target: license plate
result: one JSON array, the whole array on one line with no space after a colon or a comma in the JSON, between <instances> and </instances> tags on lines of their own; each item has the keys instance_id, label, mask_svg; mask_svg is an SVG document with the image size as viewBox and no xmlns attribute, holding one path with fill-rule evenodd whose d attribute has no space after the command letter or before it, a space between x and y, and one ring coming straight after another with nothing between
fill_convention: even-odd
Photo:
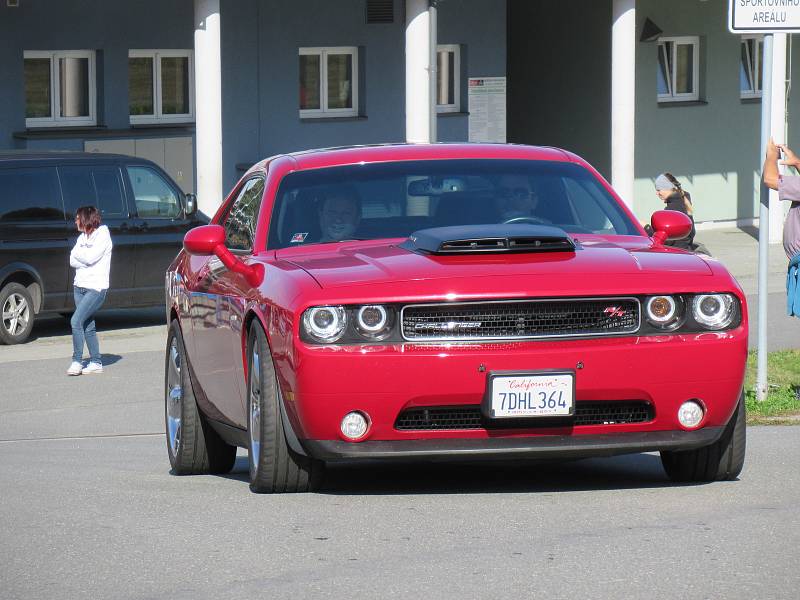
<instances>
[{"instance_id":1,"label":"license plate","mask_svg":"<svg viewBox=\"0 0 800 600\"><path fill-rule=\"evenodd\" d=\"M487 396L487 415L492 418L510 418L572 416L574 412L574 372L549 371L544 372L510 373L491 373L489 377L489 388Z\"/></svg>"}]
</instances>

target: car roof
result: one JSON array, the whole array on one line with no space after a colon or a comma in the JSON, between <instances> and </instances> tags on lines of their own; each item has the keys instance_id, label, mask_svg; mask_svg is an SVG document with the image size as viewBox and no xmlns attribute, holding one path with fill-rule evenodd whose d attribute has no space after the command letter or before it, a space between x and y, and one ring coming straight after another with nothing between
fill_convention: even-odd
<instances>
[{"instance_id":1,"label":"car roof","mask_svg":"<svg viewBox=\"0 0 800 600\"><path fill-rule=\"evenodd\" d=\"M151 161L141 158L128 155L93 152L87 152L63 150L40 151L18 150L2 150L0 153L0 164L5 162L30 161L84 161L88 160L95 161L116 161L123 160L127 162L151 163Z\"/></svg>"},{"instance_id":2,"label":"car roof","mask_svg":"<svg viewBox=\"0 0 800 600\"><path fill-rule=\"evenodd\" d=\"M257 163L254 167L263 169L269 162L284 156L291 158L295 163L296 168L300 170L357 164L361 163L424 160L473 159L501 159L542 160L564 162L580 162L577 156L557 148L511 144L471 143L437 143L433 144L381 144L337 147L307 150L274 156Z\"/></svg>"}]
</instances>

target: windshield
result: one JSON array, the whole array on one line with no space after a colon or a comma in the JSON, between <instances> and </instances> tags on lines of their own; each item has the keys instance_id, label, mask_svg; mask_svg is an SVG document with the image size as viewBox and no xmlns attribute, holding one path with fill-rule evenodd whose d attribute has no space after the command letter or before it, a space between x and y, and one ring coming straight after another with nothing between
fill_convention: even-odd
<instances>
[{"instance_id":1,"label":"windshield","mask_svg":"<svg viewBox=\"0 0 800 600\"><path fill-rule=\"evenodd\" d=\"M363 164L296 172L286 176L281 183L273 209L268 244L271 249L358 239L403 238L420 229L449 226L506 223L530 223L557 226L570 233L593 233L607 235L637 235L641 234L616 201L589 171L578 164L542 161L484 159L480 160L442 160Z\"/></svg>"}]
</instances>

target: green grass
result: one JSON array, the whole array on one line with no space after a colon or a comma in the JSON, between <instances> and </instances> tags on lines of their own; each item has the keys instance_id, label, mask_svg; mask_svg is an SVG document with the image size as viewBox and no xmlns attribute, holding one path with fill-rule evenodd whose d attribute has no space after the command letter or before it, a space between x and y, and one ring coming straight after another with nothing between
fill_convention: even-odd
<instances>
[{"instance_id":1,"label":"green grass","mask_svg":"<svg viewBox=\"0 0 800 600\"><path fill-rule=\"evenodd\" d=\"M769 388L766 400L759 402L756 398L755 390L757 358L754 351L749 352L745 379L745 397L748 416L748 424L800 424L800 400L797 396L797 391L800 387L800 350L788 350L769 353L767 360L767 380Z\"/></svg>"}]
</instances>

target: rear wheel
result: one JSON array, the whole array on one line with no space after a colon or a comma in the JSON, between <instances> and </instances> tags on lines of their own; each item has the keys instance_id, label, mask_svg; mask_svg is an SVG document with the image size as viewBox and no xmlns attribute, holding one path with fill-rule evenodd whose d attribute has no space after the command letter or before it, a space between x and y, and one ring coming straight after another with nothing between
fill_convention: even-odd
<instances>
[{"instance_id":1,"label":"rear wheel","mask_svg":"<svg viewBox=\"0 0 800 600\"><path fill-rule=\"evenodd\" d=\"M189 373L186 353L179 322L174 319L169 328L165 361L165 422L166 438L170 463L175 474L183 474L227 473L232 469L236 458L236 447L225 443L203 417L197 406Z\"/></svg>"},{"instance_id":2,"label":"rear wheel","mask_svg":"<svg viewBox=\"0 0 800 600\"><path fill-rule=\"evenodd\" d=\"M671 480L681 482L705 482L736 479L743 468L746 446L746 414L744 396L742 391L737 408L727 425L720 439L711 445L688 451L661 451L661 458L664 469Z\"/></svg>"},{"instance_id":3,"label":"rear wheel","mask_svg":"<svg viewBox=\"0 0 800 600\"><path fill-rule=\"evenodd\" d=\"M252 491L259 493L305 492L314 490L319 484L324 466L322 462L296 453L290 448L286 440L280 406L282 399L266 337L258 321L254 321L250 330L248 347L248 418L250 485Z\"/></svg>"},{"instance_id":4,"label":"rear wheel","mask_svg":"<svg viewBox=\"0 0 800 600\"><path fill-rule=\"evenodd\" d=\"M34 318L33 301L28 289L19 283L13 282L3 287L0 291L0 308L1 312L0 331L0 340L9 345L20 343L26 341L32 330Z\"/></svg>"}]
</instances>

